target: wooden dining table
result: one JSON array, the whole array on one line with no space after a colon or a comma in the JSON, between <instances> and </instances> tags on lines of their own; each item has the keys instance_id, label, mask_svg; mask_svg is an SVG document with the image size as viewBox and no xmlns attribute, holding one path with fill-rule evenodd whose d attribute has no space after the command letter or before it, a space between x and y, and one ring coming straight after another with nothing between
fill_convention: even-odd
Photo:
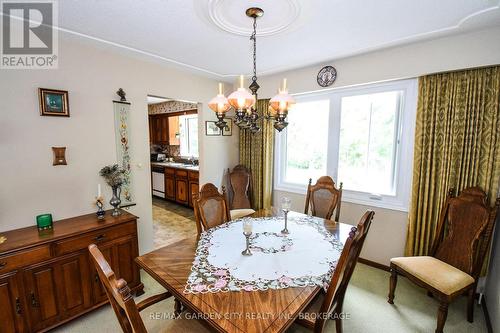
<instances>
[{"instance_id":1,"label":"wooden dining table","mask_svg":"<svg viewBox=\"0 0 500 333\"><path fill-rule=\"evenodd\" d=\"M237 291L193 294L184 292L187 280L190 274L198 242L198 236L192 236L145 254L136 258L137 264L149 274L194 314L206 321L211 328L218 332L284 332L291 325L301 312L321 290L320 286L312 287L293 287L282 289L270 289L263 291ZM353 225L321 219L327 231L337 236L343 245ZM251 217L256 217L278 216L280 210L274 209L256 211ZM289 212L289 217L305 215L295 212Z\"/></svg>"}]
</instances>

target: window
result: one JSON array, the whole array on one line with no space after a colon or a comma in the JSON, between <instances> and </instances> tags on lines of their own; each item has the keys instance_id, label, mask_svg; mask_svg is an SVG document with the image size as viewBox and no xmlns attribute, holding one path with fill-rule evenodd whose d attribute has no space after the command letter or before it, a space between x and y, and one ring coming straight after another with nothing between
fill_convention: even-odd
<instances>
[{"instance_id":1,"label":"window","mask_svg":"<svg viewBox=\"0 0 500 333\"><path fill-rule=\"evenodd\" d=\"M289 125L283 132L277 135L276 146L276 166L275 189L305 194L308 180L312 178L313 182L322 175L330 175L338 183L343 182L343 201L407 211L410 188L416 100L415 96L416 92L415 79L353 88L340 89L318 94L308 94L296 96L297 103L289 112Z\"/></svg>"},{"instance_id":2,"label":"window","mask_svg":"<svg viewBox=\"0 0 500 333\"><path fill-rule=\"evenodd\" d=\"M286 182L298 184L302 183L311 177L316 178L326 173L327 161L326 157L327 151L327 141L322 139L328 135L329 99L298 103L289 111L288 120L289 123L288 128L287 143L285 157L286 164L284 178ZM310 146L311 142L317 143Z\"/></svg>"},{"instance_id":3,"label":"window","mask_svg":"<svg viewBox=\"0 0 500 333\"><path fill-rule=\"evenodd\" d=\"M179 116L179 124L180 146L180 152L181 156L190 156L197 157L199 156L198 147L198 118L197 114L187 115Z\"/></svg>"},{"instance_id":4,"label":"window","mask_svg":"<svg viewBox=\"0 0 500 333\"><path fill-rule=\"evenodd\" d=\"M395 195L395 172L397 140L398 116L400 109L400 100L401 90L380 93L341 97L341 115L339 149L338 178L343 181L346 190L363 191L379 194Z\"/></svg>"}]
</instances>

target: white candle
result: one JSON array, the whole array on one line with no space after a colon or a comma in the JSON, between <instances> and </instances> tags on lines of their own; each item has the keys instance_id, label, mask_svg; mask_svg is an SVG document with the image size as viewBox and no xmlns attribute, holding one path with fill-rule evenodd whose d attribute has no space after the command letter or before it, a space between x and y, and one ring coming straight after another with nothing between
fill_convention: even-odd
<instances>
[{"instance_id":1,"label":"white candle","mask_svg":"<svg viewBox=\"0 0 500 333\"><path fill-rule=\"evenodd\" d=\"M251 233L252 233L252 221L244 221L243 224L243 229L244 233L248 234Z\"/></svg>"},{"instance_id":2,"label":"white candle","mask_svg":"<svg viewBox=\"0 0 500 333\"><path fill-rule=\"evenodd\" d=\"M98 198L101 197L101 184L98 184L98 188L97 195Z\"/></svg>"}]
</instances>

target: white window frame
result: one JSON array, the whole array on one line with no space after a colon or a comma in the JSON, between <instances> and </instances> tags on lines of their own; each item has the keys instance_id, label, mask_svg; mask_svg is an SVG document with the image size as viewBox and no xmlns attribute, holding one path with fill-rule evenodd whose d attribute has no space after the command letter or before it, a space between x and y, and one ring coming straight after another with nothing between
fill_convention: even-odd
<instances>
[{"instance_id":1,"label":"white window frame","mask_svg":"<svg viewBox=\"0 0 500 333\"><path fill-rule=\"evenodd\" d=\"M196 156L191 150L189 130L189 124L188 124L190 119L194 119L196 118L198 123L198 114L189 114L187 115L183 115L186 116L182 119L184 120L182 125L186 127L185 132L186 134L184 139L180 138L180 143L181 145L185 145L188 153L187 155L182 155L182 157L192 157L199 158L199 151L198 151ZM183 116L178 116L181 117Z\"/></svg>"},{"instance_id":2,"label":"white window frame","mask_svg":"<svg viewBox=\"0 0 500 333\"><path fill-rule=\"evenodd\" d=\"M407 79L345 88L341 88L324 91L317 93L298 94L294 96L298 102L304 102L325 98L330 100L329 125L327 144L327 172L337 183L343 180L337 180L338 169L341 110L341 103L342 97L377 93L391 91L402 91L400 102L401 106L396 120L397 124L396 138L395 185L395 195L381 195L344 189L342 199L344 201L364 205L384 208L401 211L408 211L412 174L413 152L416 112L417 79ZM287 128L276 135L275 146L275 166L274 189L279 191L306 194L308 178L301 184L290 183L285 181Z\"/></svg>"}]
</instances>

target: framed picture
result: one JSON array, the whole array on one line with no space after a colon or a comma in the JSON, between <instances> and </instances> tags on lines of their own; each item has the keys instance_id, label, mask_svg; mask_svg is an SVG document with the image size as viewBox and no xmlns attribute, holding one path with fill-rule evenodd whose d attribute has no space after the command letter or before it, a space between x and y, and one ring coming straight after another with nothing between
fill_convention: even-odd
<instances>
[{"instance_id":1,"label":"framed picture","mask_svg":"<svg viewBox=\"0 0 500 333\"><path fill-rule=\"evenodd\" d=\"M205 121L205 124L206 136L220 136L221 134L221 129L218 127L217 126L215 121Z\"/></svg>"},{"instance_id":2,"label":"framed picture","mask_svg":"<svg viewBox=\"0 0 500 333\"><path fill-rule=\"evenodd\" d=\"M61 116L68 117L70 116L69 112L68 91L48 89L44 88L39 88L40 114L42 116Z\"/></svg>"},{"instance_id":3,"label":"framed picture","mask_svg":"<svg viewBox=\"0 0 500 333\"><path fill-rule=\"evenodd\" d=\"M225 136L232 136L232 119L226 118L225 120L227 124L226 125L223 129L222 131L222 135Z\"/></svg>"}]
</instances>

